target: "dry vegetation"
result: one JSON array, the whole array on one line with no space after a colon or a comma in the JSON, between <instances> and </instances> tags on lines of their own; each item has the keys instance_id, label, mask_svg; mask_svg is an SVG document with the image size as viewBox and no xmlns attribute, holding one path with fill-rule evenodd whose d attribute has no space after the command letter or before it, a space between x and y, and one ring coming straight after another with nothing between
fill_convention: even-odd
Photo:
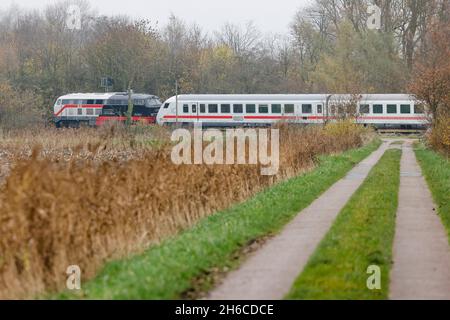
<instances>
[{"instance_id":1,"label":"dry vegetation","mask_svg":"<svg viewBox=\"0 0 450 320\"><path fill-rule=\"evenodd\" d=\"M439 152L448 157L450 157L450 115L443 115L436 120L433 127L427 135L427 143L435 150Z\"/></svg>"},{"instance_id":2,"label":"dry vegetation","mask_svg":"<svg viewBox=\"0 0 450 320\"><path fill-rule=\"evenodd\" d=\"M431 45L429 50L419 55L416 63L414 75L408 89L420 101L425 102L432 121L431 129L427 136L427 141L430 147L448 157L450 156L450 25L447 20L447 23L440 23L433 25L430 30L429 41Z\"/></svg>"},{"instance_id":3,"label":"dry vegetation","mask_svg":"<svg viewBox=\"0 0 450 320\"><path fill-rule=\"evenodd\" d=\"M51 290L58 290L64 286L66 278L65 270L69 265L78 264L83 271L83 278L92 277L106 260L123 256L143 249L195 223L198 219L243 200L281 179L287 178L314 166L318 155L340 152L363 144L369 132L350 124L329 125L326 129L281 127L280 136L280 173L274 177L261 176L258 166L243 165L239 166L173 165L170 159L170 147L167 139L168 133L161 129L149 129L130 133L123 130L94 130L63 131L41 130L38 136L35 132L2 136L0 150L7 152L14 164L0 191L0 298L19 298L28 297Z\"/></svg>"}]
</instances>

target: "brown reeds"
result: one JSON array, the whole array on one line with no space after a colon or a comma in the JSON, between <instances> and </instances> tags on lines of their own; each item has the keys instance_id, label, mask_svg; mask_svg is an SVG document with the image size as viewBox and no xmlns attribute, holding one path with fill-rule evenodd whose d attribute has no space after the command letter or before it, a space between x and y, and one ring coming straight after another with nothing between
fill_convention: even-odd
<instances>
[{"instance_id":1,"label":"brown reeds","mask_svg":"<svg viewBox=\"0 0 450 320\"><path fill-rule=\"evenodd\" d=\"M126 137L118 138L116 133L97 141L88 134L87 142L82 149L90 156L63 161L58 157L50 160L41 148L35 148L30 156L17 159L0 191L0 298L23 298L64 288L66 280L66 268L70 265L80 265L84 279L92 277L107 260L122 257L139 251L192 225L201 218L241 201L281 179L285 179L314 166L318 155L336 153L361 145L365 131L350 124L331 125L326 128L295 128L282 126L280 133L280 171L276 177L261 176L259 166L245 165L173 165L170 159L170 148L163 142L156 148L139 148L139 155L121 159L98 156L109 151L104 139L119 139L126 140L127 147L119 150L136 154Z\"/></svg>"}]
</instances>

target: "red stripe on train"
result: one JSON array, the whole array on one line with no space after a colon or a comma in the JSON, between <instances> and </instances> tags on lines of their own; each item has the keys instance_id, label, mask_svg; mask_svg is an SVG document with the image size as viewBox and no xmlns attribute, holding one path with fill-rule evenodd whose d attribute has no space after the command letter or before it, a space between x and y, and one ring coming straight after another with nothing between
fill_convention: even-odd
<instances>
[{"instance_id":1,"label":"red stripe on train","mask_svg":"<svg viewBox=\"0 0 450 320\"><path fill-rule=\"evenodd\" d=\"M334 119L337 117L315 116L304 117L300 116L242 116L246 119L251 120L284 120L282 119L289 120L317 120ZM381 117L360 117L356 120L407 120L424 121L429 120L425 117L385 117L379 116ZM179 116L167 115L163 117L166 119L212 119L210 120L219 119L233 119L233 116Z\"/></svg>"},{"instance_id":2,"label":"red stripe on train","mask_svg":"<svg viewBox=\"0 0 450 320\"><path fill-rule=\"evenodd\" d=\"M368 116L370 117L359 117L358 120L413 120L424 121L429 120L425 117L381 117L383 116L377 117L372 117Z\"/></svg>"},{"instance_id":3,"label":"red stripe on train","mask_svg":"<svg viewBox=\"0 0 450 320\"><path fill-rule=\"evenodd\" d=\"M63 106L58 112L53 115L58 116L66 109L91 108L97 109L101 108L105 105L95 104L90 105L86 104L80 105L73 104L69 104L67 105L63 105Z\"/></svg>"},{"instance_id":4,"label":"red stripe on train","mask_svg":"<svg viewBox=\"0 0 450 320\"><path fill-rule=\"evenodd\" d=\"M127 116L98 116L96 120L96 125L98 126L104 124L105 122L112 121L116 121L123 122L127 120ZM145 123L150 124L156 123L156 118L154 117L147 117L133 116L131 121L137 121L135 122L141 121Z\"/></svg>"},{"instance_id":5,"label":"red stripe on train","mask_svg":"<svg viewBox=\"0 0 450 320\"><path fill-rule=\"evenodd\" d=\"M166 119L177 119L175 118L184 119L233 119L233 117L231 116L176 116L168 115L163 117Z\"/></svg>"}]
</instances>

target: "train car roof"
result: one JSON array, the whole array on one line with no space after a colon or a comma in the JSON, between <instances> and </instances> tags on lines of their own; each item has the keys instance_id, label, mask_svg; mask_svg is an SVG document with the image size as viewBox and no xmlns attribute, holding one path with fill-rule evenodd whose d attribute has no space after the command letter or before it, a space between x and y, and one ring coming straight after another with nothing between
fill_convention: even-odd
<instances>
[{"instance_id":1,"label":"train car roof","mask_svg":"<svg viewBox=\"0 0 450 320\"><path fill-rule=\"evenodd\" d=\"M300 100L325 101L330 94L249 94L236 94L238 95L227 94L219 95L205 94L203 95L178 95L178 99L182 101L194 101L198 102L203 101L263 101L268 100L289 101ZM384 100L413 100L412 96L408 94L362 94L361 100L381 101ZM331 94L331 101L348 100L352 100L352 95L336 94ZM175 99L175 96L170 99Z\"/></svg>"},{"instance_id":2,"label":"train car roof","mask_svg":"<svg viewBox=\"0 0 450 320\"><path fill-rule=\"evenodd\" d=\"M128 93L124 92L112 92L108 93L73 93L62 96L57 99L105 99L103 100L112 99L128 99ZM154 98L159 99L159 97L155 96L156 95L137 93L133 93L132 96L135 99L139 99Z\"/></svg>"},{"instance_id":3,"label":"train car roof","mask_svg":"<svg viewBox=\"0 0 450 320\"><path fill-rule=\"evenodd\" d=\"M59 99L87 99L91 98L100 99L109 99L110 97L115 95L115 93L72 93L70 94L64 95L59 97Z\"/></svg>"}]
</instances>

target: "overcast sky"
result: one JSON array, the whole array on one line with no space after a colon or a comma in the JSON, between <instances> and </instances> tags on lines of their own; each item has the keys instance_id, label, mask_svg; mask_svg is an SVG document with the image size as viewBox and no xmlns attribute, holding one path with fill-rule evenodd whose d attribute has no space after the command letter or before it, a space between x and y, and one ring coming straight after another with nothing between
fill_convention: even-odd
<instances>
[{"instance_id":1,"label":"overcast sky","mask_svg":"<svg viewBox=\"0 0 450 320\"><path fill-rule=\"evenodd\" d=\"M226 22L241 24L252 20L262 32L285 33L288 31L288 26L297 10L312 0L124 0L88 0L92 7L98 10L99 14L126 14L135 17L149 18L153 21L158 21L160 26L165 24L172 13L188 22L195 22L199 25L206 31L212 31L217 29ZM49 3L58 2L55 0L1 0L0 9L6 9L12 4L27 8L41 8Z\"/></svg>"}]
</instances>

